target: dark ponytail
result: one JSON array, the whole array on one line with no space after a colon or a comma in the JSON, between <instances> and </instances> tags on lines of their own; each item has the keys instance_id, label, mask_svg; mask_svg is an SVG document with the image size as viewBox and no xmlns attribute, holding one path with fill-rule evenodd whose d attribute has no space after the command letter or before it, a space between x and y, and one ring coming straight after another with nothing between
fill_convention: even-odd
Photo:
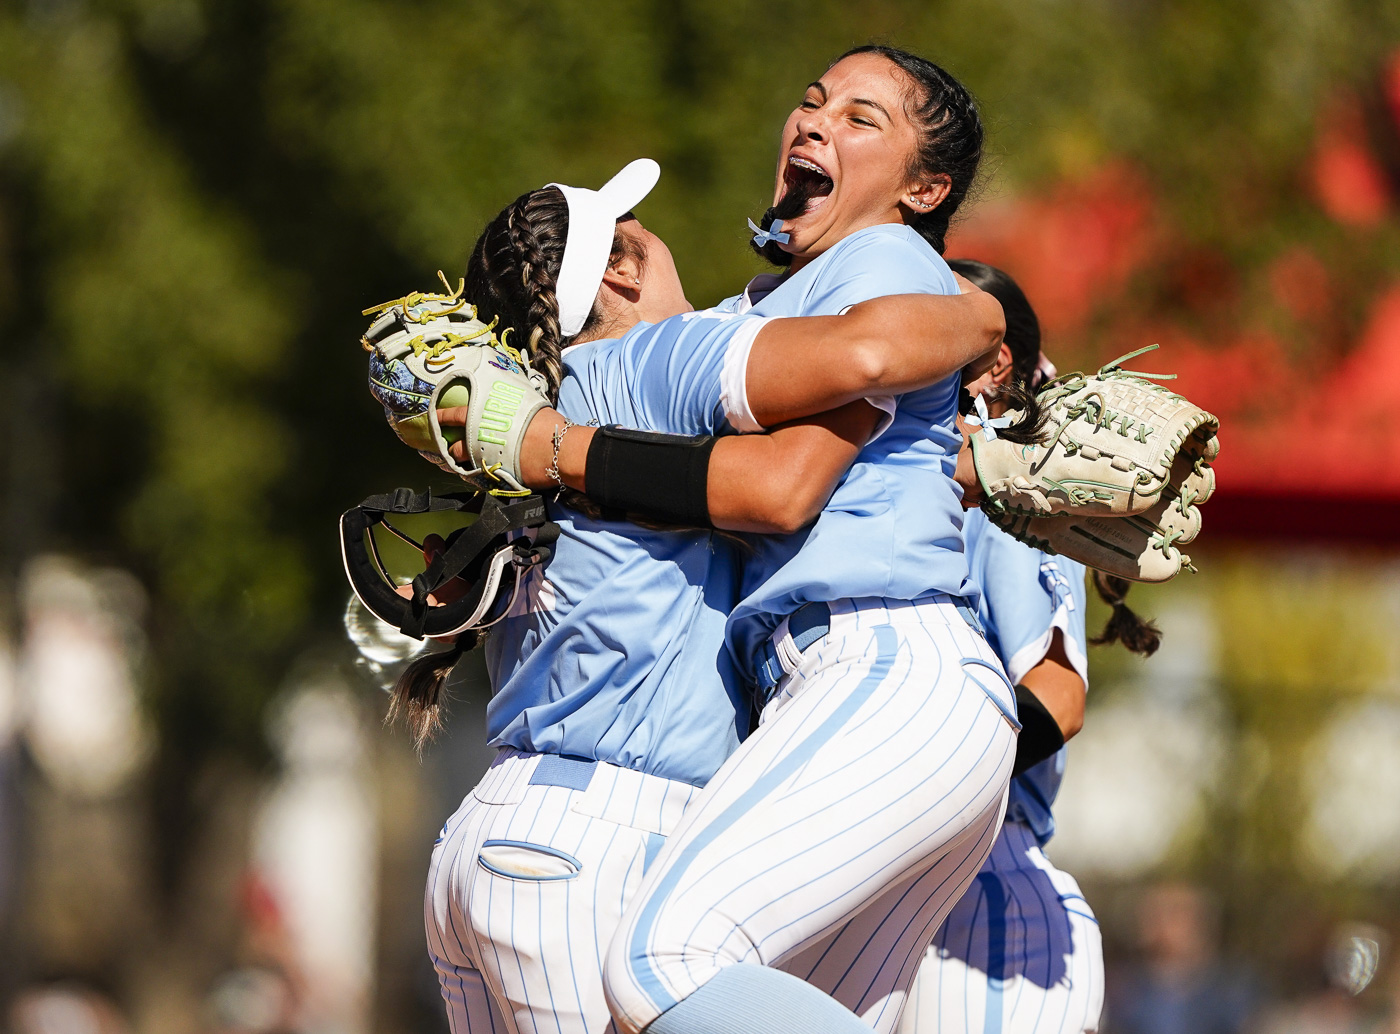
<instances>
[{"instance_id":1,"label":"dark ponytail","mask_svg":"<svg viewBox=\"0 0 1400 1034\"><path fill-rule=\"evenodd\" d=\"M1048 414L1041 406L1032 387L1041 352L1041 330L1035 311L1016 282L1004 271L974 260L952 259L947 263L951 269L997 299L1003 307L1006 328L1003 340L1012 354L1012 372L1008 382L987 391L986 398L1004 403L1007 408L1021 413L1022 417L1009 427L998 429L998 436L1018 444L1038 444L1043 442Z\"/></svg>"},{"instance_id":2,"label":"dark ponytail","mask_svg":"<svg viewBox=\"0 0 1400 1034\"><path fill-rule=\"evenodd\" d=\"M870 53L880 55L898 66L915 86L915 101L908 114L919 133L919 143L909 167L909 178L930 178L944 174L951 180L949 193L936 208L913 218L909 223L941 254L945 249L946 237L952 218L975 184L982 153L984 130L975 102L968 90L954 77L935 63L906 51L883 45L867 45L848 50L842 57Z\"/></svg>"},{"instance_id":3,"label":"dark ponytail","mask_svg":"<svg viewBox=\"0 0 1400 1034\"><path fill-rule=\"evenodd\" d=\"M463 654L474 648L479 640L479 633L469 631L458 636L450 650L423 654L407 665L393 687L386 722L391 723L401 716L409 728L415 747L419 752L442 728L444 687L452 670Z\"/></svg>"},{"instance_id":4,"label":"dark ponytail","mask_svg":"<svg viewBox=\"0 0 1400 1034\"><path fill-rule=\"evenodd\" d=\"M1104 645L1118 642L1131 651L1146 657L1156 652L1161 643L1161 633L1155 624L1145 621L1125 604L1125 597L1132 585L1130 581L1095 570L1092 574L1095 587L1102 600L1112 607L1112 613L1100 636L1088 640L1093 645Z\"/></svg>"}]
</instances>

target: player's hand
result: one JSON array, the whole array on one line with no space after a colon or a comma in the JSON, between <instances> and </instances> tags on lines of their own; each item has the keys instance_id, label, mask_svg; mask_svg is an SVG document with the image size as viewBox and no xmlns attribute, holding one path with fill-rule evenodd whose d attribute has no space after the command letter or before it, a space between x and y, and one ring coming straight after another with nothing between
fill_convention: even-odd
<instances>
[{"instance_id":1,"label":"player's hand","mask_svg":"<svg viewBox=\"0 0 1400 1034\"><path fill-rule=\"evenodd\" d=\"M521 481L530 489L540 491L559 487L547 473L553 462L553 437L557 429L564 425L564 417L554 408L544 408L534 415L520 443ZM437 410L439 423L445 433L453 432L459 437L464 434L468 412L467 407L452 407ZM459 462L465 463L469 460L465 441L457 440L449 448L450 455Z\"/></svg>"},{"instance_id":2,"label":"player's hand","mask_svg":"<svg viewBox=\"0 0 1400 1034\"><path fill-rule=\"evenodd\" d=\"M1010 357L1010 351L1001 338L997 338L985 351L964 367L961 373L963 386L975 396L993 384L992 375L997 366L1003 350Z\"/></svg>"},{"instance_id":3,"label":"player's hand","mask_svg":"<svg viewBox=\"0 0 1400 1034\"><path fill-rule=\"evenodd\" d=\"M975 468L971 447L970 436L977 433L977 428L965 423L962 416L958 415L956 419L958 429L963 435L961 447L957 458L953 480L963 489L962 502L963 509L971 509L979 506L985 497L983 489Z\"/></svg>"},{"instance_id":4,"label":"player's hand","mask_svg":"<svg viewBox=\"0 0 1400 1034\"><path fill-rule=\"evenodd\" d=\"M989 346L989 350L967 365L962 372L962 384L975 395L982 389L972 387L972 383L990 372L995 364L1003 342L998 338L996 342ZM967 295L984 293L981 288L957 272L953 272L960 294Z\"/></svg>"},{"instance_id":5,"label":"player's hand","mask_svg":"<svg viewBox=\"0 0 1400 1034\"><path fill-rule=\"evenodd\" d=\"M445 583L435 592L428 595L428 603L434 607L454 602L466 595L470 588L470 583L458 576ZM446 542L438 534L430 534L425 537L423 554L425 565L429 565L446 550ZM412 584L395 587L396 593L405 598L412 598L413 594Z\"/></svg>"}]
</instances>

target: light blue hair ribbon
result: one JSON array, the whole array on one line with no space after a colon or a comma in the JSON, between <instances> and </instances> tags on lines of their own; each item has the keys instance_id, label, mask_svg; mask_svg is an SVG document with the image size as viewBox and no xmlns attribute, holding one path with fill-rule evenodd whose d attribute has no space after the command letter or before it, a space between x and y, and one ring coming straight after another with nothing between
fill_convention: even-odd
<instances>
[{"instance_id":1,"label":"light blue hair ribbon","mask_svg":"<svg viewBox=\"0 0 1400 1034\"><path fill-rule=\"evenodd\" d=\"M984 397L979 394L974 401L975 413L964 417L964 422L972 426L981 427L985 441L991 442L997 438L996 429L1008 427L1013 422L1013 418L1009 415L991 419Z\"/></svg>"},{"instance_id":2,"label":"light blue hair ribbon","mask_svg":"<svg viewBox=\"0 0 1400 1034\"><path fill-rule=\"evenodd\" d=\"M748 219L748 227L754 232L753 243L760 248L771 242L775 242L779 244L787 244L790 240L790 233L779 232L783 224L782 220L774 220L769 229L766 230L755 224L752 219Z\"/></svg>"}]
</instances>

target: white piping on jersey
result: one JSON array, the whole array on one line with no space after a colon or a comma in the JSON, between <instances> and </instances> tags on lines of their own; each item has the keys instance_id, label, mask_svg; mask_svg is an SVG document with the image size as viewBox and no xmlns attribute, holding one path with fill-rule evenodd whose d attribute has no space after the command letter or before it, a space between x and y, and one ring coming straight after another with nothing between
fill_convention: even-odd
<instances>
[{"instance_id":1,"label":"white piping on jersey","mask_svg":"<svg viewBox=\"0 0 1400 1034\"><path fill-rule=\"evenodd\" d=\"M720 375L721 401L730 424L740 432L761 432L766 429L756 420L749 403L746 381L749 356L755 339L763 326L770 321L766 318L752 318L734 334L728 343Z\"/></svg>"},{"instance_id":2,"label":"white piping on jersey","mask_svg":"<svg viewBox=\"0 0 1400 1034\"><path fill-rule=\"evenodd\" d=\"M1006 671L1013 684L1019 683L1026 674L1045 659L1052 645L1054 632L1059 629L1068 661L1088 688L1088 660L1071 631L1069 615L1076 607L1068 579L1053 559L1047 557L1040 565L1041 582L1056 602L1055 611L1043 635L1025 645L1006 661Z\"/></svg>"}]
</instances>

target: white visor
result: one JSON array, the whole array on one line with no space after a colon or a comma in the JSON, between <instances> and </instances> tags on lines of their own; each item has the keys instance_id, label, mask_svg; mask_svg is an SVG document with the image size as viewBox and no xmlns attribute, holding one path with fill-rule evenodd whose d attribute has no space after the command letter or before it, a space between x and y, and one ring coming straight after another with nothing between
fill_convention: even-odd
<instances>
[{"instance_id":1,"label":"white visor","mask_svg":"<svg viewBox=\"0 0 1400 1034\"><path fill-rule=\"evenodd\" d=\"M606 272L614 238L616 221L640 203L654 187L660 175L659 164L653 160L644 158L632 161L597 191L555 183L547 184L561 190L567 202L569 215L568 232L556 290L562 336L568 338L578 335L587 320Z\"/></svg>"}]
</instances>

